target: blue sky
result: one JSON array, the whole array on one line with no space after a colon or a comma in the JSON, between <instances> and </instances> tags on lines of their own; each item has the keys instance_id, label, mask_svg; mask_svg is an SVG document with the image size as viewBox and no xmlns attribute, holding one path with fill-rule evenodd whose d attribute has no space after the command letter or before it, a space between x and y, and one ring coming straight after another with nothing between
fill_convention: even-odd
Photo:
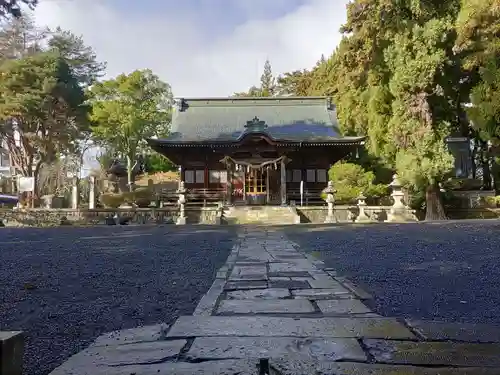
<instances>
[{"instance_id":1,"label":"blue sky","mask_svg":"<svg viewBox=\"0 0 500 375\"><path fill-rule=\"evenodd\" d=\"M348 0L182 0L42 0L35 12L35 20L40 26L61 27L83 37L86 43L94 48L99 59L108 63L107 78L138 69L150 68L171 86L176 97L228 96L235 92L247 90L250 86L258 84L265 60L269 58L275 74L298 69L312 67L322 54L330 55L341 39L338 31L346 16L345 7ZM89 167L95 167L96 163L93 149L85 163Z\"/></svg>"},{"instance_id":2,"label":"blue sky","mask_svg":"<svg viewBox=\"0 0 500 375\"><path fill-rule=\"evenodd\" d=\"M150 68L164 80L171 84L174 95L183 97L204 96L226 96L257 84L266 58L270 59L273 69L277 73L313 66L322 54L329 55L340 41L338 29L345 20L345 7L347 0L143 0L42 0L34 15L39 25L60 26L82 36L87 44L93 47L100 59L108 63L107 77L111 77L137 69Z\"/></svg>"}]
</instances>

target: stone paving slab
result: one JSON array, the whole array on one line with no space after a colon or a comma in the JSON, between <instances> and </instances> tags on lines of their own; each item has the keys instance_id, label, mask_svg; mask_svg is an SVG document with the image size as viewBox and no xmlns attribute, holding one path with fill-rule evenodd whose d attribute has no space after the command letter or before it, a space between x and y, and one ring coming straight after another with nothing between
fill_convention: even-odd
<instances>
[{"instance_id":1,"label":"stone paving slab","mask_svg":"<svg viewBox=\"0 0 500 375\"><path fill-rule=\"evenodd\" d=\"M115 331L104 334L100 336L93 342L92 346L96 347L103 346L127 344L142 342L148 342L159 341L165 337L168 325L164 324L160 324L156 325L153 325Z\"/></svg>"},{"instance_id":2,"label":"stone paving slab","mask_svg":"<svg viewBox=\"0 0 500 375\"><path fill-rule=\"evenodd\" d=\"M369 308L360 301L356 299L336 299L334 300L321 300L316 302L321 312L325 313L348 314L363 314L373 312Z\"/></svg>"},{"instance_id":3,"label":"stone paving slab","mask_svg":"<svg viewBox=\"0 0 500 375\"><path fill-rule=\"evenodd\" d=\"M178 355L187 342L186 340L175 340L171 341L165 341L145 342L122 345L98 346L92 346L72 357L66 364L72 367L87 366L117 366L141 364L152 364Z\"/></svg>"},{"instance_id":4,"label":"stone paving slab","mask_svg":"<svg viewBox=\"0 0 500 375\"><path fill-rule=\"evenodd\" d=\"M272 288L284 288L292 290L293 289L299 289L310 288L310 285L308 281L298 280L269 280L269 287Z\"/></svg>"},{"instance_id":5,"label":"stone paving slab","mask_svg":"<svg viewBox=\"0 0 500 375\"><path fill-rule=\"evenodd\" d=\"M235 265L231 274L231 276L235 277L238 276L259 276L266 275L267 269L266 264L261 264L263 265L259 265L245 266Z\"/></svg>"},{"instance_id":6,"label":"stone paving slab","mask_svg":"<svg viewBox=\"0 0 500 375\"><path fill-rule=\"evenodd\" d=\"M319 289L328 288L339 288L345 289L342 284L328 276L312 279L309 283L312 289L313 288L321 288Z\"/></svg>"},{"instance_id":7,"label":"stone paving slab","mask_svg":"<svg viewBox=\"0 0 500 375\"><path fill-rule=\"evenodd\" d=\"M314 266L306 259L302 259L301 261L297 261L293 262L288 261L283 263L269 263L269 272L281 273L282 272L293 272L315 270Z\"/></svg>"},{"instance_id":8,"label":"stone paving slab","mask_svg":"<svg viewBox=\"0 0 500 375\"><path fill-rule=\"evenodd\" d=\"M219 296L222 292L224 288L225 284L225 280L220 279L216 279L206 294L202 298L198 304L193 314L194 315L198 315L207 316L211 315L216 304L217 300Z\"/></svg>"},{"instance_id":9,"label":"stone paving slab","mask_svg":"<svg viewBox=\"0 0 500 375\"><path fill-rule=\"evenodd\" d=\"M419 365L438 365L490 367L494 367L498 368L500 373L500 344L492 343L467 343L445 342L415 342L405 341L371 340L367 339L363 341L369 352L378 362L389 363Z\"/></svg>"},{"instance_id":10,"label":"stone paving slab","mask_svg":"<svg viewBox=\"0 0 500 375\"><path fill-rule=\"evenodd\" d=\"M392 365L362 364L364 363L345 363L306 361L299 360L295 358L289 357L270 361L270 365L274 369L276 374L283 375L308 375L312 374L317 375L499 375L498 369L470 367L469 368L443 367L436 368Z\"/></svg>"},{"instance_id":11,"label":"stone paving slab","mask_svg":"<svg viewBox=\"0 0 500 375\"><path fill-rule=\"evenodd\" d=\"M325 361L337 361L341 360L366 361L367 357L360 345L356 339L336 339L304 338L282 337L204 337L195 339L193 344L187 354L187 357L193 360L197 360L209 358L214 358L218 359L225 358L267 358L271 359L276 358L281 358L285 356L293 356L297 358L302 358L306 360Z\"/></svg>"},{"instance_id":12,"label":"stone paving slab","mask_svg":"<svg viewBox=\"0 0 500 375\"><path fill-rule=\"evenodd\" d=\"M407 323L426 339L431 340L450 340L472 342L496 342L500 343L500 327L481 324L452 323L435 321L407 320Z\"/></svg>"},{"instance_id":13,"label":"stone paving slab","mask_svg":"<svg viewBox=\"0 0 500 375\"><path fill-rule=\"evenodd\" d=\"M268 285L267 281L258 281L246 280L244 281L231 281L226 283L224 289L225 290L227 291L232 290L238 290L259 289L267 289Z\"/></svg>"},{"instance_id":14,"label":"stone paving slab","mask_svg":"<svg viewBox=\"0 0 500 375\"><path fill-rule=\"evenodd\" d=\"M289 290L285 288L269 288L265 289L242 290L227 292L227 299L245 300L248 299L281 299L290 297L291 295Z\"/></svg>"},{"instance_id":15,"label":"stone paving slab","mask_svg":"<svg viewBox=\"0 0 500 375\"><path fill-rule=\"evenodd\" d=\"M200 363L178 362L171 362L158 364L144 365L118 366L114 367L104 366L81 366L73 367L64 365L53 371L50 375L254 375L258 374L258 368L255 360L243 360L228 360L212 361Z\"/></svg>"},{"instance_id":16,"label":"stone paving slab","mask_svg":"<svg viewBox=\"0 0 500 375\"><path fill-rule=\"evenodd\" d=\"M311 277L311 273L307 271L286 271L284 272L269 272L268 275L270 278L277 277L285 277L289 278L294 277L305 277L309 278Z\"/></svg>"},{"instance_id":17,"label":"stone paving slab","mask_svg":"<svg viewBox=\"0 0 500 375\"><path fill-rule=\"evenodd\" d=\"M341 282L343 286L350 290L353 293L360 299L362 300L366 300L373 299L373 297L368 293L362 289L355 285L349 280L345 278L343 278L335 277L336 280Z\"/></svg>"},{"instance_id":18,"label":"stone paving slab","mask_svg":"<svg viewBox=\"0 0 500 375\"><path fill-rule=\"evenodd\" d=\"M348 317L328 318L303 318L299 319L283 317L251 316L226 317L218 316L204 317L188 316L181 316L173 325L166 337L192 337L215 336L276 336L309 337L351 338L360 337L396 339L415 339L414 334L395 319L387 318L352 318Z\"/></svg>"},{"instance_id":19,"label":"stone paving slab","mask_svg":"<svg viewBox=\"0 0 500 375\"><path fill-rule=\"evenodd\" d=\"M267 300L249 299L247 300L226 300L222 301L217 311L220 314L246 314L269 313L306 313L315 311L314 307L308 300L296 300L292 299L284 300Z\"/></svg>"},{"instance_id":20,"label":"stone paving slab","mask_svg":"<svg viewBox=\"0 0 500 375\"><path fill-rule=\"evenodd\" d=\"M335 288L329 288L307 289L298 289L290 291L295 298L303 298L316 300L325 299L348 298L353 298L352 294L346 289L342 287L337 287Z\"/></svg>"}]
</instances>

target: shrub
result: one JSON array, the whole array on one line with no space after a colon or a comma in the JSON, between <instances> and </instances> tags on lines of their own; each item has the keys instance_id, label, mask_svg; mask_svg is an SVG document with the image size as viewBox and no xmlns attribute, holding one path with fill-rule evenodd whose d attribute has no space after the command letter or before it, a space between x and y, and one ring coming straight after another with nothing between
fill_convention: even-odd
<instances>
[{"instance_id":1,"label":"shrub","mask_svg":"<svg viewBox=\"0 0 500 375\"><path fill-rule=\"evenodd\" d=\"M375 176L373 172L364 170L361 166L353 163L345 162L339 162L333 166L329 171L329 179L333 182L334 188L338 191L335 195L336 201L340 203L351 204L357 202L357 198L362 192L367 198L367 200L372 201L388 195L388 186L384 184L374 184Z\"/></svg>"},{"instance_id":2,"label":"shrub","mask_svg":"<svg viewBox=\"0 0 500 375\"><path fill-rule=\"evenodd\" d=\"M144 208L149 206L151 202L154 198L154 193L149 190L150 189L144 187L140 187L132 192L114 193L105 193L100 196L100 200L103 205L108 208L117 208L123 204L134 204L139 207Z\"/></svg>"},{"instance_id":3,"label":"shrub","mask_svg":"<svg viewBox=\"0 0 500 375\"><path fill-rule=\"evenodd\" d=\"M486 203L489 207L499 207L500 205L500 195L496 195L498 196L490 197L485 197L484 199Z\"/></svg>"},{"instance_id":4,"label":"shrub","mask_svg":"<svg viewBox=\"0 0 500 375\"><path fill-rule=\"evenodd\" d=\"M99 199L102 204L103 204L105 208L117 208L122 204L126 202L122 193L105 193L100 195Z\"/></svg>"},{"instance_id":5,"label":"shrub","mask_svg":"<svg viewBox=\"0 0 500 375\"><path fill-rule=\"evenodd\" d=\"M154 198L154 193L147 188L143 187L139 188L137 188L134 192L130 193L132 194L132 202L141 208L145 208L149 206Z\"/></svg>"}]
</instances>

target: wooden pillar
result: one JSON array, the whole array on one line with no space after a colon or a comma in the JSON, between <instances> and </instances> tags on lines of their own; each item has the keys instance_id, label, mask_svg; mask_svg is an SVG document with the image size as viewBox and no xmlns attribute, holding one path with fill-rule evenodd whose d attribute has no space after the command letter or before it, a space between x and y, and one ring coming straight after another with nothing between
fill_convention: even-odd
<instances>
[{"instance_id":1,"label":"wooden pillar","mask_svg":"<svg viewBox=\"0 0 500 375\"><path fill-rule=\"evenodd\" d=\"M270 202L270 189L269 185L270 181L269 173L270 169L268 165L266 168L266 204L269 204Z\"/></svg>"},{"instance_id":2,"label":"wooden pillar","mask_svg":"<svg viewBox=\"0 0 500 375\"><path fill-rule=\"evenodd\" d=\"M285 159L284 157L281 161L281 171L280 169L281 175L281 203L282 205L286 205L287 204L286 183L286 166Z\"/></svg>"},{"instance_id":3,"label":"wooden pillar","mask_svg":"<svg viewBox=\"0 0 500 375\"><path fill-rule=\"evenodd\" d=\"M206 161L204 171L204 188L207 189L209 188L209 171L208 166Z\"/></svg>"},{"instance_id":4,"label":"wooden pillar","mask_svg":"<svg viewBox=\"0 0 500 375\"><path fill-rule=\"evenodd\" d=\"M232 204L233 181L234 176L233 175L233 168L232 164L228 162L226 165L227 176L226 189L226 200L227 204Z\"/></svg>"},{"instance_id":5,"label":"wooden pillar","mask_svg":"<svg viewBox=\"0 0 500 375\"><path fill-rule=\"evenodd\" d=\"M246 170L247 169L243 170L240 176L243 180L243 200L245 203L246 205ZM241 173L241 168L240 171Z\"/></svg>"}]
</instances>

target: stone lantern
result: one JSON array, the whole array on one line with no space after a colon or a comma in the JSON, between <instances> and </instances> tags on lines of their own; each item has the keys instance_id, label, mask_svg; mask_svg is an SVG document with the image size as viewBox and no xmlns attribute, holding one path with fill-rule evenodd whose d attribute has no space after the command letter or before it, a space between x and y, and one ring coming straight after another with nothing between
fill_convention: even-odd
<instances>
[{"instance_id":1,"label":"stone lantern","mask_svg":"<svg viewBox=\"0 0 500 375\"><path fill-rule=\"evenodd\" d=\"M409 208L403 203L404 193L402 190L402 185L397 174L393 175L393 180L390 185L392 189L391 197L393 198L394 202L387 217L386 222L400 222L415 221L415 217Z\"/></svg>"},{"instance_id":2,"label":"stone lantern","mask_svg":"<svg viewBox=\"0 0 500 375\"><path fill-rule=\"evenodd\" d=\"M328 211L327 216L325 220L325 223L335 223L336 221L334 214L334 204L335 200L334 195L336 191L333 186L333 182L332 181L328 181L328 185L327 186L322 192L327 195L325 200L328 206Z\"/></svg>"},{"instance_id":3,"label":"stone lantern","mask_svg":"<svg viewBox=\"0 0 500 375\"><path fill-rule=\"evenodd\" d=\"M179 186L179 187L176 192L179 196L179 198L177 202L178 203L180 208L179 211L179 216L177 219L176 224L179 225L185 225L186 223L185 207L187 190L184 185L184 181L180 181Z\"/></svg>"},{"instance_id":4,"label":"stone lantern","mask_svg":"<svg viewBox=\"0 0 500 375\"><path fill-rule=\"evenodd\" d=\"M366 197L361 193L358 197L358 204L359 212L358 216L355 221L355 222L360 223L367 223L373 221L366 215L365 208L367 205L365 201Z\"/></svg>"}]
</instances>

